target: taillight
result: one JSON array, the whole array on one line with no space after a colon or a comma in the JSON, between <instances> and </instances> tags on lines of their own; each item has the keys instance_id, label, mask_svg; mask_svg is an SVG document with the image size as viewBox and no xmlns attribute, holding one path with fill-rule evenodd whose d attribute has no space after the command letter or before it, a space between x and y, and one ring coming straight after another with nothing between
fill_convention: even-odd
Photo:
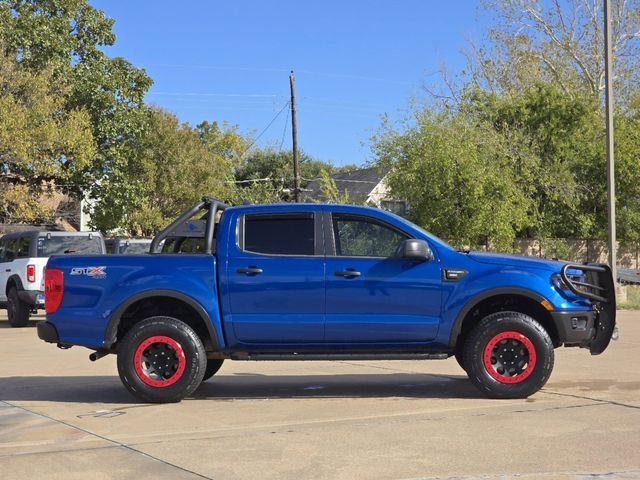
<instances>
[{"instance_id":1,"label":"taillight","mask_svg":"<svg viewBox=\"0 0 640 480\"><path fill-rule=\"evenodd\" d=\"M58 309L62 301L64 290L64 276L62 270L54 268L45 268L45 309L47 313L55 313Z\"/></svg>"},{"instance_id":2,"label":"taillight","mask_svg":"<svg viewBox=\"0 0 640 480\"><path fill-rule=\"evenodd\" d=\"M32 264L28 264L30 265L27 265L27 278L28 282L33 283L35 283L36 279L36 266Z\"/></svg>"}]
</instances>

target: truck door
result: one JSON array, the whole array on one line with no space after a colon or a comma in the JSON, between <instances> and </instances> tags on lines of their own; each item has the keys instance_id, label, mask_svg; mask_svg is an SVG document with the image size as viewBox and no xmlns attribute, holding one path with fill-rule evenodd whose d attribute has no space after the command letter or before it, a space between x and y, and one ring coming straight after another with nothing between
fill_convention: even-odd
<instances>
[{"instance_id":1,"label":"truck door","mask_svg":"<svg viewBox=\"0 0 640 480\"><path fill-rule=\"evenodd\" d=\"M327 245L326 274L326 318L325 341L330 344L351 343L400 344L423 343L435 338L439 327L441 300L441 274L438 259L417 262L395 257L396 248L406 239L410 238L408 234L376 218L359 215L332 213L325 227L329 232L332 245Z\"/></svg>"},{"instance_id":2,"label":"truck door","mask_svg":"<svg viewBox=\"0 0 640 480\"><path fill-rule=\"evenodd\" d=\"M238 217L237 242L230 242L227 269L227 282L230 312L224 322L231 325L237 341L242 344L257 345L297 344L304 343L310 344L324 342L324 256L320 215L310 211L293 213L266 213L246 214Z\"/></svg>"}]
</instances>

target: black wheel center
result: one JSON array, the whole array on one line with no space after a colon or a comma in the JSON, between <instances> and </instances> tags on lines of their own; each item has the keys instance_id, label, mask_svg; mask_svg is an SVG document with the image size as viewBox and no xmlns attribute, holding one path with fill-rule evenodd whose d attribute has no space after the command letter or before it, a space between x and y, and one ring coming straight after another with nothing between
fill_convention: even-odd
<instances>
[{"instance_id":1,"label":"black wheel center","mask_svg":"<svg viewBox=\"0 0 640 480\"><path fill-rule=\"evenodd\" d=\"M157 343L150 346L143 352L142 361L148 375L153 378L160 379L169 379L177 370L179 365L179 361L175 351L168 345L161 343Z\"/></svg>"},{"instance_id":2,"label":"black wheel center","mask_svg":"<svg viewBox=\"0 0 640 480\"><path fill-rule=\"evenodd\" d=\"M500 374L508 374L512 376L522 373L527 365L529 358L528 352L522 343L517 340L504 340L495 346L492 353L491 362Z\"/></svg>"}]
</instances>

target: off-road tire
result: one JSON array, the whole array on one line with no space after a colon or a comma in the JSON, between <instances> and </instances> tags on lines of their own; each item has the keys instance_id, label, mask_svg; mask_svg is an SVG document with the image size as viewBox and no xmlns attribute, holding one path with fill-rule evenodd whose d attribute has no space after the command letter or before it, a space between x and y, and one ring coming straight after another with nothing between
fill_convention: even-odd
<instances>
[{"instance_id":1,"label":"off-road tire","mask_svg":"<svg viewBox=\"0 0 640 480\"><path fill-rule=\"evenodd\" d=\"M469 334L464 346L463 360L469 378L476 387L490 398L525 398L535 393L543 387L551 375L554 363L554 350L553 343L547 331L535 320L530 316L517 312L504 311L495 313L483 318ZM500 355L504 355L504 359L499 359ZM506 372L502 362L506 365Z\"/></svg>"},{"instance_id":2,"label":"off-road tire","mask_svg":"<svg viewBox=\"0 0 640 480\"><path fill-rule=\"evenodd\" d=\"M117 366L122 383L136 398L149 403L167 403L178 402L195 391L202 381L206 368L206 354L202 341L191 327L176 318L164 316L153 316L133 325L118 345L117 356ZM158 357L166 360L166 365L160 362ZM152 366L157 360L160 365Z\"/></svg>"},{"instance_id":3,"label":"off-road tire","mask_svg":"<svg viewBox=\"0 0 640 480\"><path fill-rule=\"evenodd\" d=\"M223 364L224 360L222 359L207 359L207 363L204 376L203 378L203 382L206 381L215 375L219 370Z\"/></svg>"},{"instance_id":4,"label":"off-road tire","mask_svg":"<svg viewBox=\"0 0 640 480\"><path fill-rule=\"evenodd\" d=\"M7 297L7 305L8 321L12 327L26 327L29 321L30 306L21 301L18 295L18 290L13 286L9 291Z\"/></svg>"}]
</instances>

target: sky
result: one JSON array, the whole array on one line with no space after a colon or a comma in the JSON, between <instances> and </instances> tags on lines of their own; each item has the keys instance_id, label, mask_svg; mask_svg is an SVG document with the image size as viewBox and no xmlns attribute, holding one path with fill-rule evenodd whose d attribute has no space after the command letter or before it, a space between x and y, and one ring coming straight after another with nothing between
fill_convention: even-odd
<instances>
[{"instance_id":1,"label":"sky","mask_svg":"<svg viewBox=\"0 0 640 480\"><path fill-rule=\"evenodd\" d=\"M291 149L291 131L288 111L290 70L295 70L297 105L298 142L300 149L314 157L338 165L353 164L362 165L372 158L369 139L380 127L383 113L396 120L406 114L411 98L424 96L423 84L438 83L443 65L451 72L459 71L466 63L462 53L470 39L480 40L486 29L487 15L478 9L478 0L395 0L325 0L313 2L296 0L170 1L91 0L91 4L115 20L116 44L104 50L110 56L121 56L147 71L155 82L145 100L176 114L180 120L195 125L204 120L226 122L238 126L242 133L260 136L257 145Z\"/></svg>"}]
</instances>

